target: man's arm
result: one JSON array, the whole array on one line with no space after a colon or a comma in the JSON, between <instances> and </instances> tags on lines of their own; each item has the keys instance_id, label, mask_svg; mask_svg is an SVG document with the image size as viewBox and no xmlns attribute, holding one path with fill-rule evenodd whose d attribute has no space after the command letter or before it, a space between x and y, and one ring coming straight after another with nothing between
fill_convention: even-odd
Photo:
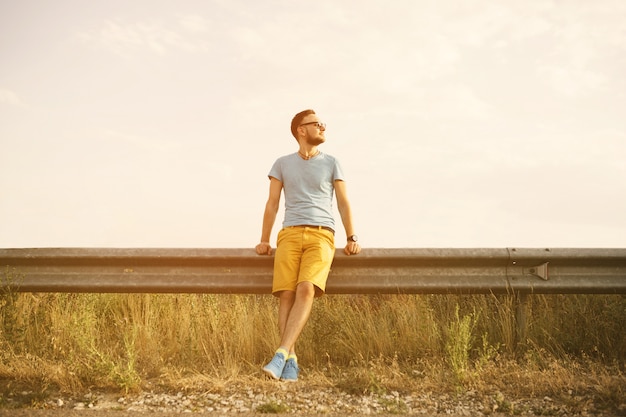
<instances>
[{"instance_id":1,"label":"man's arm","mask_svg":"<svg viewBox=\"0 0 626 417\"><path fill-rule=\"evenodd\" d=\"M272 249L270 243L271 230L272 230L280 204L280 198L282 190L282 182L273 177L270 177L270 186L269 195L264 212L262 229L261 242L255 247L257 254L262 255L264 254L271 255Z\"/></svg>"},{"instance_id":2,"label":"man's arm","mask_svg":"<svg viewBox=\"0 0 626 417\"><path fill-rule=\"evenodd\" d=\"M339 213L341 217L347 237L349 237L355 234L351 208L347 195L347 191L345 182L341 180L335 180L334 185ZM361 246L356 242L348 241L343 251L348 255L355 255L361 252Z\"/></svg>"}]
</instances>

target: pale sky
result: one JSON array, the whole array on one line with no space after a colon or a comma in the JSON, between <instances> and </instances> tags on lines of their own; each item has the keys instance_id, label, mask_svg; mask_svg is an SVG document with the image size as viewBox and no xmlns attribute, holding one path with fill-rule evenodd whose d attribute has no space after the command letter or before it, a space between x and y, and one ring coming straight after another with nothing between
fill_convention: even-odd
<instances>
[{"instance_id":1,"label":"pale sky","mask_svg":"<svg viewBox=\"0 0 626 417\"><path fill-rule=\"evenodd\" d=\"M373 0L282 1L190 0L166 1L0 0L0 247L136 247L251 248L258 243L269 184L267 174L275 159L298 149L288 127L297 111L312 107L327 125L327 142L319 149L340 159L345 173L357 231L363 247L417 248L592 247L626 248L626 2L622 0L513 1ZM342 247L346 236L338 215L337 245ZM284 214L280 212L272 234L273 245Z\"/></svg>"}]
</instances>

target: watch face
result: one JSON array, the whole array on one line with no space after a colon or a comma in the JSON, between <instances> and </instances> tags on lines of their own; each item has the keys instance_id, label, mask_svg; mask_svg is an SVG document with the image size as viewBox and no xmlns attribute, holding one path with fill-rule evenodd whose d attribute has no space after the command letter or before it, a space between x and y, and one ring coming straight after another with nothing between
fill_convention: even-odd
<instances>
[{"instance_id":1,"label":"watch face","mask_svg":"<svg viewBox=\"0 0 626 417\"><path fill-rule=\"evenodd\" d=\"M354 235L350 236L349 240L353 242L357 242L358 240L358 239L357 235Z\"/></svg>"}]
</instances>

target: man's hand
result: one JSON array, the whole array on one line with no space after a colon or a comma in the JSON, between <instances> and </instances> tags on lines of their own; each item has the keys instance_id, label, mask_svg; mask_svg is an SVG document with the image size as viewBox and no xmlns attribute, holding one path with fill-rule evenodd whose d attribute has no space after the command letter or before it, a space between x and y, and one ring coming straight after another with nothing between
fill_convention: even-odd
<instances>
[{"instance_id":1,"label":"man's hand","mask_svg":"<svg viewBox=\"0 0 626 417\"><path fill-rule=\"evenodd\" d=\"M348 242L344 249L344 253L347 255L356 255L360 253L361 249L360 245L356 242Z\"/></svg>"},{"instance_id":2,"label":"man's hand","mask_svg":"<svg viewBox=\"0 0 626 417\"><path fill-rule=\"evenodd\" d=\"M272 250L271 245L267 242L262 242L257 245L256 246L256 253L259 255L270 255L272 254Z\"/></svg>"}]
</instances>

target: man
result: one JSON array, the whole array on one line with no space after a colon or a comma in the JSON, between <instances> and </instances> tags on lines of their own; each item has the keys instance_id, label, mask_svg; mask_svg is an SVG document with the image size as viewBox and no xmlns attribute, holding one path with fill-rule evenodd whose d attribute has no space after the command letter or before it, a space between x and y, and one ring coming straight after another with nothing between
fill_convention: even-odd
<instances>
[{"instance_id":1,"label":"man","mask_svg":"<svg viewBox=\"0 0 626 417\"><path fill-rule=\"evenodd\" d=\"M281 157L274 164L269 172L270 184L269 197L264 211L261 241L255 248L258 255L271 255L272 249L269 240L279 207L281 192L285 194L285 218L277 239L277 247L274 262L274 271L272 293L279 298L279 308L278 321L281 340L273 358L262 370L274 379L292 382L297 381L299 372L295 350L295 344L309 318L314 298L324 294L328 275L335 253L334 238L335 224L332 211L333 192L335 194L338 208L348 241L343 251L348 255L357 255L361 250L353 225L352 214L341 167L335 158L320 151L317 147L324 143L326 126L311 109L297 114L292 120L291 131L299 146L298 152Z\"/></svg>"}]
</instances>

